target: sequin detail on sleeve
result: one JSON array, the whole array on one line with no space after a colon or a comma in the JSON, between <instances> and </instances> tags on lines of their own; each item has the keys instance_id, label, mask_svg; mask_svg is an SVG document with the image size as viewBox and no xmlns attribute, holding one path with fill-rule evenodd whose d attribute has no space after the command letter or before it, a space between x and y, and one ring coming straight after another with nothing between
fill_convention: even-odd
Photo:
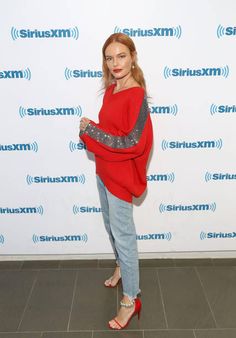
<instances>
[{"instance_id":1,"label":"sequin detail on sleeve","mask_svg":"<svg viewBox=\"0 0 236 338\"><path fill-rule=\"evenodd\" d=\"M101 143L109 147L116 149L126 149L136 145L138 143L145 125L149 112L148 102L146 98L144 98L139 114L138 118L134 127L130 134L126 136L114 136L110 134L103 131L97 127L91 124L88 125L85 131L80 134L88 134L92 138Z\"/></svg>"}]
</instances>

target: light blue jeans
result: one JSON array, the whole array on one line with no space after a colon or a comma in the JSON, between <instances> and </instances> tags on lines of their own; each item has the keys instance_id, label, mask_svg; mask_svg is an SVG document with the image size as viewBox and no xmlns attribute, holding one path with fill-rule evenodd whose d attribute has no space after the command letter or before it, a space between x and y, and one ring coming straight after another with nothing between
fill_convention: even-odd
<instances>
[{"instance_id":1,"label":"light blue jeans","mask_svg":"<svg viewBox=\"0 0 236 338\"><path fill-rule=\"evenodd\" d=\"M99 177L97 175L97 182L101 205L104 223L116 258L117 265L119 265L122 279L123 294L129 297L131 300L137 297L137 295L140 291L139 286L139 268L137 244L135 227L133 219L133 206L132 204L118 198L109 192Z\"/></svg>"}]
</instances>

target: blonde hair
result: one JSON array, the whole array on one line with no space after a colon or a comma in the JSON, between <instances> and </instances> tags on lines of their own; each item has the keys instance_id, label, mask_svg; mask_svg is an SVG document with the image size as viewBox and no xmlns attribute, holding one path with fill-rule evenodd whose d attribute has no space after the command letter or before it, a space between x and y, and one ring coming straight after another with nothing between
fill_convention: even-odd
<instances>
[{"instance_id":1,"label":"blonde hair","mask_svg":"<svg viewBox=\"0 0 236 338\"><path fill-rule=\"evenodd\" d=\"M102 69L103 67L103 79L102 77L103 84L103 88L106 89L110 84L114 83L114 78L110 72L107 65L105 55L106 48L112 43L114 42L118 42L124 45L129 49L130 53L133 58L133 63L131 68L131 72L133 77L138 84L146 91L146 85L144 77L143 72L139 66L138 67L136 55L137 54L135 45L133 41L128 35L121 33L114 33L106 40L102 48L103 62Z\"/></svg>"}]
</instances>

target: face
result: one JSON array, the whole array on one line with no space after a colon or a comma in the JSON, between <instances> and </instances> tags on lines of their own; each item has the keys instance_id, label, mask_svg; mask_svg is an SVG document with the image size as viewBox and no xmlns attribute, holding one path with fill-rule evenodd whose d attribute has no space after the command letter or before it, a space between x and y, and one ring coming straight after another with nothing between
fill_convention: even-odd
<instances>
[{"instance_id":1,"label":"face","mask_svg":"<svg viewBox=\"0 0 236 338\"><path fill-rule=\"evenodd\" d=\"M130 73L133 61L129 48L123 44L118 42L113 42L106 48L105 53L105 58L107 66L110 72L114 77L116 80L121 79Z\"/></svg>"}]
</instances>

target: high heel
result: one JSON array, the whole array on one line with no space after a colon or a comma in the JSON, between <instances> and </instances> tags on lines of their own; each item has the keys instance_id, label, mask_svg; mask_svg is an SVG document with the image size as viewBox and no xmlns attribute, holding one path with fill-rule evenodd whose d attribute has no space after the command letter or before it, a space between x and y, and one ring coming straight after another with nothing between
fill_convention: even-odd
<instances>
[{"instance_id":1,"label":"high heel","mask_svg":"<svg viewBox=\"0 0 236 338\"><path fill-rule=\"evenodd\" d=\"M141 310L142 306L141 302L139 298L137 298L130 304L128 304L121 302L120 303L121 306L128 308L132 307L134 304L134 311L130 316L126 324L122 326L114 317L113 321L118 325L118 328L114 328L108 323L110 329L116 330L120 330L126 328L129 324L131 320L136 314L138 315L138 319L140 319Z\"/></svg>"}]
</instances>

